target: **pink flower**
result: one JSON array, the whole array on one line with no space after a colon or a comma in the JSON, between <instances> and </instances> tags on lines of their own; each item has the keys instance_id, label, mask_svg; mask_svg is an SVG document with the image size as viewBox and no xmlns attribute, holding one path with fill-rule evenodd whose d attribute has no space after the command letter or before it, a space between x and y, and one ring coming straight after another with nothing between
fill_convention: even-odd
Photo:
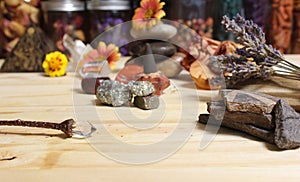
<instances>
[{"instance_id":1,"label":"pink flower","mask_svg":"<svg viewBox=\"0 0 300 182\"><path fill-rule=\"evenodd\" d=\"M113 44L109 44L107 45L103 42L99 42L98 45L97 49L94 49L90 51L87 53L82 61L82 64L84 64L88 62L99 61L103 61L107 60L111 69L114 69L115 66L117 61L120 59L121 55L119 52L119 48L115 45Z\"/></svg>"},{"instance_id":2,"label":"pink flower","mask_svg":"<svg viewBox=\"0 0 300 182\"><path fill-rule=\"evenodd\" d=\"M164 11L162 9L165 4L164 2L160 2L160 0L142 0L140 3L140 7L135 10L135 13L132 19L134 20L133 23L133 28L137 29L141 29L150 28L160 22L160 19L166 15Z\"/></svg>"}]
</instances>

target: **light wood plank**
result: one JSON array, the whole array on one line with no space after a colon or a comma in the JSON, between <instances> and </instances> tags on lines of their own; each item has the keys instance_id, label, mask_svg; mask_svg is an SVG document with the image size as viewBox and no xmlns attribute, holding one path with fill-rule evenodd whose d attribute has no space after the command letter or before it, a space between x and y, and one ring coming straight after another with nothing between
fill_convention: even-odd
<instances>
[{"instance_id":1,"label":"light wood plank","mask_svg":"<svg viewBox=\"0 0 300 182\"><path fill-rule=\"evenodd\" d=\"M227 129L220 129L212 143L203 150L198 150L205 130L205 125L197 124L198 114L206 112L206 101L216 96L216 92L201 90L193 91L186 97L189 104L183 108L178 100L178 94L185 89L193 90L193 85L186 72L176 79L172 79L173 85L179 86L170 89L160 98L167 103L165 119L158 125L148 130L137 130L129 128L116 117L116 111L124 109L95 105L95 96L83 94L78 85L74 85L74 73L68 73L66 77L54 78L48 78L39 73L0 73L0 119L9 119L45 120L59 122L68 118L75 118L73 96L74 92L86 101L76 106L82 109L82 114L89 113L89 108L93 106L100 115L104 128L121 141L138 145L158 142L171 135L178 124L178 113L185 111L191 111L191 115L186 118L186 122L195 122L195 127L186 144L171 156L158 162L142 165L134 165L122 164L107 158L94 149L95 145L104 145L107 152L116 152L107 139L93 141L94 145L90 145L89 140L63 139L61 133L44 129L36 129L0 126L0 171L1 181L173 181L284 181L300 181L300 154L299 149L286 151L278 151L274 145L268 144L248 135ZM290 97L294 100L299 101L299 94L292 89L274 85L256 83L242 88L247 90L258 91L278 96ZM141 117L150 114L133 107L132 111ZM94 137L101 138L103 129L99 129ZM289 56L294 60L299 60L299 56ZM122 154L127 154L127 151L116 151ZM92 121L98 126L100 121ZM75 83L81 81L75 77ZM157 151L147 151L152 154Z\"/></svg>"}]
</instances>

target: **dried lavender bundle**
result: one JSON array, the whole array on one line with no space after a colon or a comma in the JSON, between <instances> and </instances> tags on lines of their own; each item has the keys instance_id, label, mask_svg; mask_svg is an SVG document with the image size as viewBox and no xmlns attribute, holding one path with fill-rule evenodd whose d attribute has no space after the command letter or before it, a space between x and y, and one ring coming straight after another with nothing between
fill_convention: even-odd
<instances>
[{"instance_id":1,"label":"dried lavender bundle","mask_svg":"<svg viewBox=\"0 0 300 182\"><path fill-rule=\"evenodd\" d=\"M211 58L212 61L217 60L221 63L220 69L223 73L228 87L232 87L237 83L245 80L251 78L261 78L266 79L271 77L269 76L279 76L292 79L300 80L300 67L293 64L288 61L282 56L278 50L274 49L271 45L267 45L264 32L260 27L251 20L246 20L239 15L238 15L231 20L226 16L223 16L223 20L222 23L225 27L226 31L232 32L236 37L239 43L245 47L236 49L236 55L225 55L215 56ZM275 67L279 68L281 69L272 69Z\"/></svg>"},{"instance_id":2,"label":"dried lavender bundle","mask_svg":"<svg viewBox=\"0 0 300 182\"><path fill-rule=\"evenodd\" d=\"M239 82L244 81L251 78L262 78L266 79L270 78L270 77L274 71L271 67L263 65L258 65L254 62L253 61L249 61L246 57L235 55L221 55L219 56L211 57L209 64L210 69L217 74L219 74L223 73L225 80L227 86L230 87L238 83Z\"/></svg>"}]
</instances>

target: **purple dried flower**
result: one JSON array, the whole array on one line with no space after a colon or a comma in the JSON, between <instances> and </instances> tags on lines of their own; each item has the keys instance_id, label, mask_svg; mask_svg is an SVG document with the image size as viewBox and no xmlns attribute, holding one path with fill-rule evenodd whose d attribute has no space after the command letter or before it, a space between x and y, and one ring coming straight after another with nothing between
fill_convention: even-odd
<instances>
[{"instance_id":1,"label":"purple dried flower","mask_svg":"<svg viewBox=\"0 0 300 182\"><path fill-rule=\"evenodd\" d=\"M223 71L224 76L228 87L232 87L237 83L245 80L251 78L260 78L267 79L274 75L294 79L300 80L300 68L286 60L283 57L278 50L274 49L271 45L267 45L264 32L260 27L251 20L246 20L239 15L238 15L231 20L226 16L223 17L222 23L225 27L226 30L232 32L236 37L240 44L242 44L244 47L236 50L236 54L230 55L224 55L216 56L211 58L211 62L218 61L222 64L219 67L220 71L215 71L216 67L212 67L216 63L211 63L212 69L215 73ZM278 67L284 70L279 71L272 68L273 67Z\"/></svg>"},{"instance_id":2,"label":"purple dried flower","mask_svg":"<svg viewBox=\"0 0 300 182\"><path fill-rule=\"evenodd\" d=\"M118 18L114 20L114 25L121 24L123 23L123 20L119 18Z\"/></svg>"}]
</instances>

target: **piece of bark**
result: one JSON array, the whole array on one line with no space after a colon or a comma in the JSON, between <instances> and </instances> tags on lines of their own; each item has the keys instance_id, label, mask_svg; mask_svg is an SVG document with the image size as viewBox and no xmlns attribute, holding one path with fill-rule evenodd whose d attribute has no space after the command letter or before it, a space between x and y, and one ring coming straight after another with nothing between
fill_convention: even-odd
<instances>
[{"instance_id":1,"label":"piece of bark","mask_svg":"<svg viewBox=\"0 0 300 182\"><path fill-rule=\"evenodd\" d=\"M199 122L206 124L220 125L247 133L262 139L270 143L276 144L279 149L293 149L300 146L300 114L295 111L288 103L281 99L267 95L261 94L242 92L244 91L226 90L220 92L225 96L235 93L235 95L242 93L241 99L234 100L237 107L234 107L235 111L228 111L228 104L224 100L208 102L208 112L211 114L201 114L199 117ZM253 112L253 110L261 111L270 109L272 108L271 112L267 113L263 112ZM271 102L275 102L276 99L276 103L273 107L272 104L265 104L266 101ZM247 106L247 100L251 106ZM263 100L260 104L258 99ZM249 97L246 99L243 97Z\"/></svg>"},{"instance_id":2,"label":"piece of bark","mask_svg":"<svg viewBox=\"0 0 300 182\"><path fill-rule=\"evenodd\" d=\"M252 125L262 129L270 130L274 130L275 126L275 124L273 120L272 114L259 114L247 112L239 112L241 111L235 112L230 112L226 110L224 101L213 101L207 103L208 107L207 109L209 113L214 115L214 119L215 118L219 120L223 119L234 121L238 123L248 125Z\"/></svg>"},{"instance_id":3,"label":"piece of bark","mask_svg":"<svg viewBox=\"0 0 300 182\"><path fill-rule=\"evenodd\" d=\"M276 126L275 135L275 141L276 145L280 148L287 149L291 149L296 148L300 146L300 114L295 111L287 102L281 99L277 102L277 103L274 110L275 112L275 122Z\"/></svg>"},{"instance_id":4,"label":"piece of bark","mask_svg":"<svg viewBox=\"0 0 300 182\"><path fill-rule=\"evenodd\" d=\"M244 132L251 135L262 139L270 143L274 143L274 130L267 130L263 128L258 127L252 124L249 124L240 122L236 122L228 118L224 117L221 121L216 119L215 119L213 115L205 114L201 114L199 117L199 122L204 124L219 125L220 121L222 126L240 131ZM207 122L209 121L210 123Z\"/></svg>"},{"instance_id":5,"label":"piece of bark","mask_svg":"<svg viewBox=\"0 0 300 182\"><path fill-rule=\"evenodd\" d=\"M264 94L252 93L239 90L234 90L230 91L226 90L228 91L220 91L224 93L223 94L226 104L227 110L232 112L234 111L247 112L260 114L267 113L265 114L271 113L279 98L274 97Z\"/></svg>"}]
</instances>

